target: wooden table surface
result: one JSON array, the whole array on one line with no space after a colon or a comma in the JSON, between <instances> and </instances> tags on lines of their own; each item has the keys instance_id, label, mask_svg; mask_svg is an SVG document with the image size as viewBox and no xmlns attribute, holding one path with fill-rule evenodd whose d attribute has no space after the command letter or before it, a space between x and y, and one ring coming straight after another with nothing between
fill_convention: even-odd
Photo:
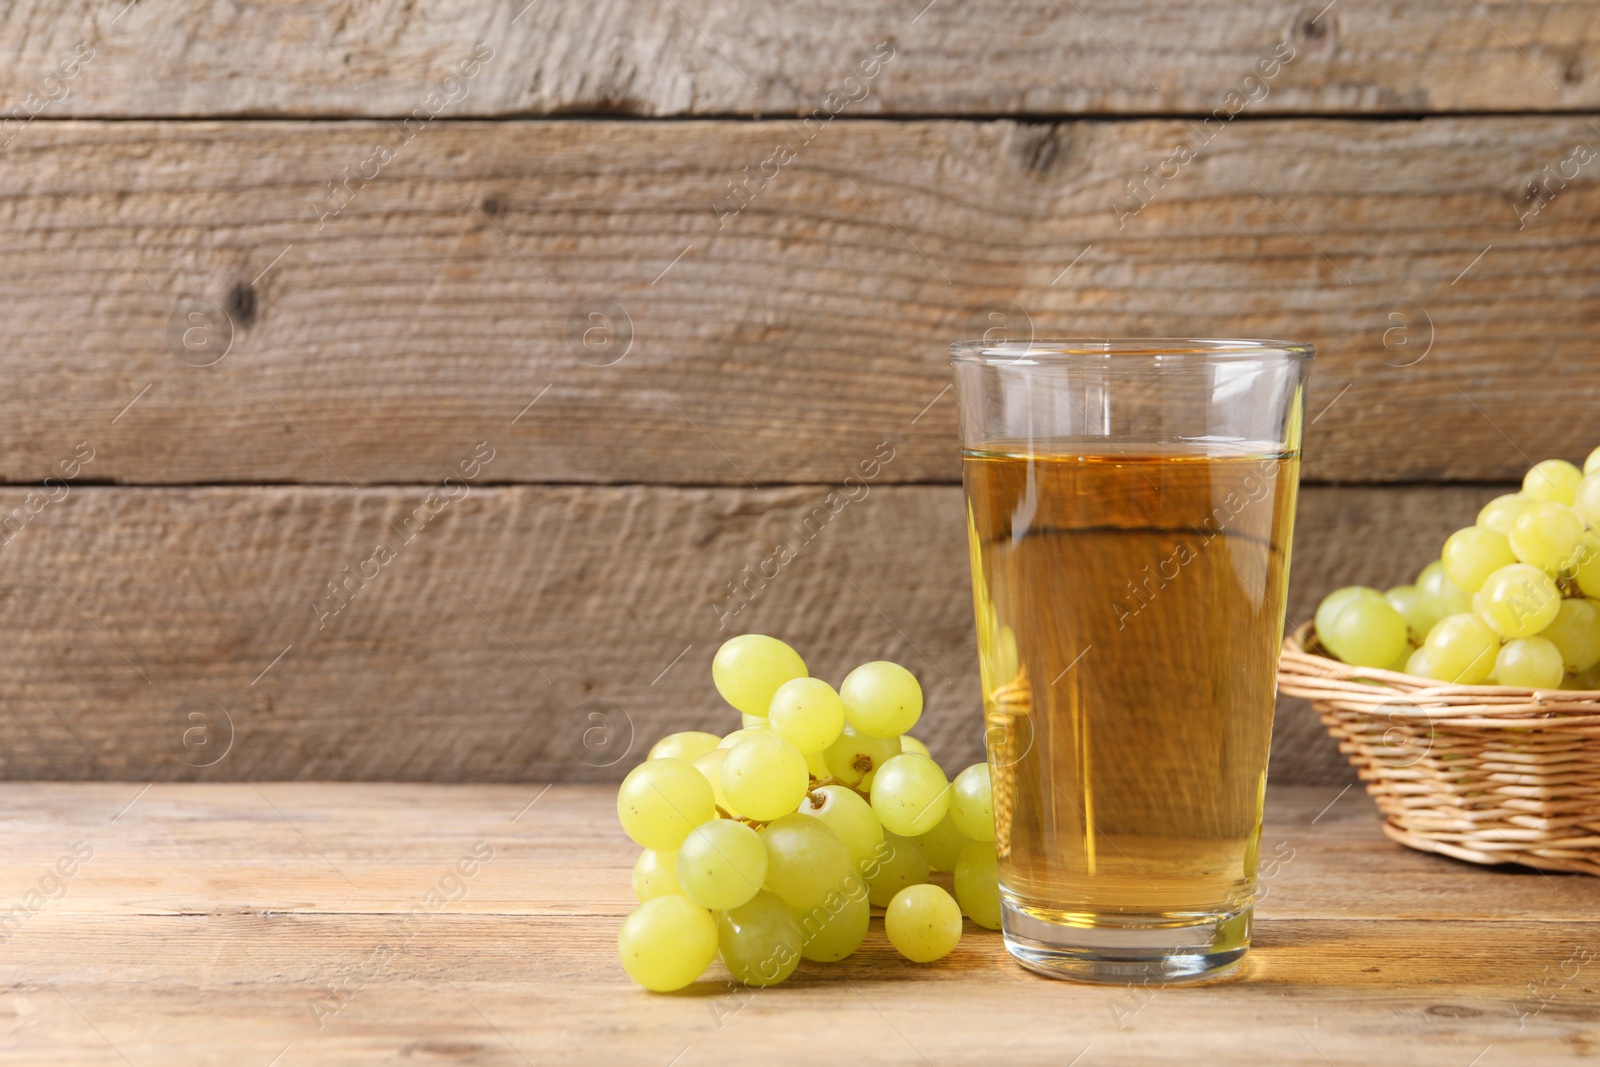
<instances>
[{"instance_id":1,"label":"wooden table surface","mask_svg":"<svg viewBox=\"0 0 1600 1067\"><path fill-rule=\"evenodd\" d=\"M337 1063L636 1064L659 1067L717 1063L1108 1063L1435 1064L1452 1067L1596 1061L1600 1034L1600 879L1485 869L1406 850L1382 838L1374 810L1358 789L1271 788L1263 847L1264 889L1254 949L1239 976L1201 987L1087 987L1036 977L1008 960L998 935L970 926L955 954L935 966L912 966L892 952L878 919L860 953L839 965L806 964L782 987L735 994L719 965L682 994L648 995L629 983L615 957L617 922L634 905L628 875L636 850L618 829L609 787L326 784L0 784L0 994L0 1063L294 1066Z\"/></svg>"}]
</instances>

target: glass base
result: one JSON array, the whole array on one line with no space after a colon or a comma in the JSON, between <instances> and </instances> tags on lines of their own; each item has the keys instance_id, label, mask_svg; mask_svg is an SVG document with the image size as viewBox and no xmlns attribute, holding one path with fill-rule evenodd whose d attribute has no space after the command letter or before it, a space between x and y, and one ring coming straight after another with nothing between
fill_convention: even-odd
<instances>
[{"instance_id":1,"label":"glass base","mask_svg":"<svg viewBox=\"0 0 1600 1067\"><path fill-rule=\"evenodd\" d=\"M1119 916L1114 924L1102 920L1091 926L1049 922L1007 901L1002 905L1002 926L1007 949L1023 966L1046 976L1086 982L1123 985L1180 983L1219 977L1237 966L1249 947L1251 907L1191 922L1176 922L1170 917Z\"/></svg>"}]
</instances>

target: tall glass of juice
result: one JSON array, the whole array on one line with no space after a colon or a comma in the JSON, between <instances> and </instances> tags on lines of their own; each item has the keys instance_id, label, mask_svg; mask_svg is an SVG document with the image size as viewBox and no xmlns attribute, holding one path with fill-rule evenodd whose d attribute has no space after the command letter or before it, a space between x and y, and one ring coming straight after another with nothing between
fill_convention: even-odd
<instances>
[{"instance_id":1,"label":"tall glass of juice","mask_svg":"<svg viewBox=\"0 0 1600 1067\"><path fill-rule=\"evenodd\" d=\"M1238 964L1248 947L1296 496L1310 344L1263 340L1127 339L958 343L951 348L958 402L973 588L1007 948L1021 963L1044 974L1092 981L1167 982L1211 976Z\"/></svg>"}]
</instances>

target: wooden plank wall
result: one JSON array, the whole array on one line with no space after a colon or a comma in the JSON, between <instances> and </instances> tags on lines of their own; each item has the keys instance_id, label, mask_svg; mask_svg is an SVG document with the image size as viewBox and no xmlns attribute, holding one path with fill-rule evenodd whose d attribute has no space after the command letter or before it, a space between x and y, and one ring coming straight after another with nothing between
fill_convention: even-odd
<instances>
[{"instance_id":1,"label":"wooden plank wall","mask_svg":"<svg viewBox=\"0 0 1600 1067\"><path fill-rule=\"evenodd\" d=\"M835 681L854 661L888 655L916 669L929 692L927 738L953 764L978 754L977 689L945 343L1002 324L1015 333L1285 335L1318 344L1290 617L1340 583L1404 581L1490 496L1537 458L1582 458L1599 439L1600 11L1579 2L1085 3L556 3L21 3L0 11L0 359L0 608L11 654L0 660L0 773L9 778L325 778L494 781L616 778L656 733L727 722L706 671L718 640L746 628L789 636ZM1278 781L1335 781L1348 774L1303 705L1280 707L1273 772ZM742 604L728 589L805 530L798 557ZM863 498L827 512L829 494L871 457L884 461ZM350 572L372 574L342 601L327 589Z\"/></svg>"}]
</instances>

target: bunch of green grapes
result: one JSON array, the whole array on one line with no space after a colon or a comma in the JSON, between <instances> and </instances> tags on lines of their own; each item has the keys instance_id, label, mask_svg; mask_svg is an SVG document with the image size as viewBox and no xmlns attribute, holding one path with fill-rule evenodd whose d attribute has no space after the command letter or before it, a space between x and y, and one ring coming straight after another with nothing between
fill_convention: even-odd
<instances>
[{"instance_id":1,"label":"bunch of green grapes","mask_svg":"<svg viewBox=\"0 0 1600 1067\"><path fill-rule=\"evenodd\" d=\"M1424 567L1415 582L1384 591L1355 586L1340 589L1326 597L1316 611L1315 628L1322 647L1344 662L1461 684L1492 684L1537 689L1600 690L1600 451L1597 447L1581 469L1563 460L1540 461L1527 472L1520 492L1494 498L1480 511L1475 524L1449 536L1439 559Z\"/></svg>"},{"instance_id":2,"label":"bunch of green grapes","mask_svg":"<svg viewBox=\"0 0 1600 1067\"><path fill-rule=\"evenodd\" d=\"M908 733L920 719L924 697L915 675L891 661L869 662L849 672L838 689L809 675L801 657L781 640L754 634L732 638L717 651L711 670L715 688L743 717L741 728L722 736L700 731L662 737L619 787L618 812L624 831L644 849L633 868L633 887L641 905L622 922L618 944L623 967L649 991L671 991L692 983L719 956L734 979L752 987L779 983L802 961L835 962L854 953L868 933L872 907L882 907L887 938L909 960L931 963L954 950L963 932L963 914L987 930L1001 927L989 765L973 764L950 781L922 743ZM929 880L933 869L950 873L955 894Z\"/></svg>"}]
</instances>

